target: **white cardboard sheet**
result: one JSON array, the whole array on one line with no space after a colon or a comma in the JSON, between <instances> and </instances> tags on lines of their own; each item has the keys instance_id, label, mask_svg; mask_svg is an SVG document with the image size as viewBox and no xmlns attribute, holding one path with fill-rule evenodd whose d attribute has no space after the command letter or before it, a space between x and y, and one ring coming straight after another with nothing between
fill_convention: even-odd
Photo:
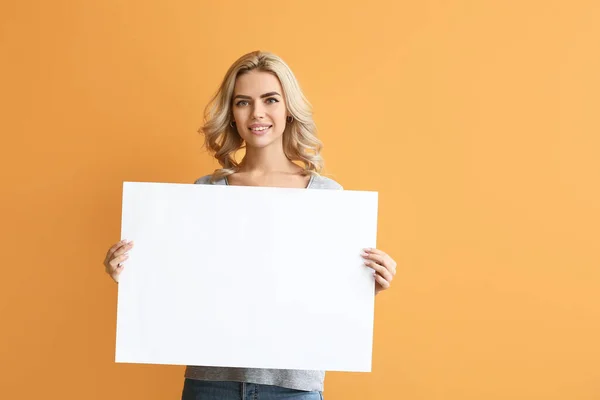
<instances>
[{"instance_id":1,"label":"white cardboard sheet","mask_svg":"<svg viewBox=\"0 0 600 400\"><path fill-rule=\"evenodd\" d=\"M157 183L123 182L122 237L136 242L120 278L118 292L116 362L234 367L347 371L371 372L374 305L374 280L372 270L364 266L360 251L366 247L376 247L378 192Z\"/></svg>"}]
</instances>

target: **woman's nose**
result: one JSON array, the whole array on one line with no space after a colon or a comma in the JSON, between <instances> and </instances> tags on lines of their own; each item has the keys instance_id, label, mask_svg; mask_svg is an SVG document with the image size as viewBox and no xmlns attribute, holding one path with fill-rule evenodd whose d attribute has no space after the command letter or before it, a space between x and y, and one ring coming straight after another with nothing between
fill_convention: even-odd
<instances>
[{"instance_id":1,"label":"woman's nose","mask_svg":"<svg viewBox=\"0 0 600 400\"><path fill-rule=\"evenodd\" d=\"M253 117L257 118L260 117L262 118L264 115L264 108L261 103L256 105L254 105L253 110Z\"/></svg>"}]
</instances>

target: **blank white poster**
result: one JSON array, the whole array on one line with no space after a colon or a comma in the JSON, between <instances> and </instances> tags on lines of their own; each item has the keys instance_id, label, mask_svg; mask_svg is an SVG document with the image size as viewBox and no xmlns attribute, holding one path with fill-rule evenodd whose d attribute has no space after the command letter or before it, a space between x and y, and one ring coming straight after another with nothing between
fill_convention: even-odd
<instances>
[{"instance_id":1,"label":"blank white poster","mask_svg":"<svg viewBox=\"0 0 600 400\"><path fill-rule=\"evenodd\" d=\"M125 182L123 186L122 238L135 241L121 276L118 288L116 362L233 367L346 371L371 372L375 283L372 270L366 267L360 253L364 247L376 247L378 192L157 183Z\"/></svg>"}]
</instances>

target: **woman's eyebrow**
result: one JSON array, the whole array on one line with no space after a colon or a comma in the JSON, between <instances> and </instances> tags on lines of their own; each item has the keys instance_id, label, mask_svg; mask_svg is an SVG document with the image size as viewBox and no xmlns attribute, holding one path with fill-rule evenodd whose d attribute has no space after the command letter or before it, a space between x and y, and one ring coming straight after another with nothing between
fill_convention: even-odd
<instances>
[{"instance_id":1,"label":"woman's eyebrow","mask_svg":"<svg viewBox=\"0 0 600 400\"><path fill-rule=\"evenodd\" d=\"M260 98L263 98L276 95L278 96L282 96L279 93L275 92L268 92L270 93L266 93L260 96ZM249 96L243 95L239 95L239 94L235 96L234 99L238 98L247 99L251 99L251 97Z\"/></svg>"}]
</instances>

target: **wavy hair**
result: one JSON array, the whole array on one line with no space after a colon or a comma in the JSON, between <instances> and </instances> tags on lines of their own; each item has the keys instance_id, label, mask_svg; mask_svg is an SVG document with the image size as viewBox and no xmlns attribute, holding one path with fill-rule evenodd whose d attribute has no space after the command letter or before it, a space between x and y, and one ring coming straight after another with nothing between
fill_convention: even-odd
<instances>
[{"instance_id":1,"label":"wavy hair","mask_svg":"<svg viewBox=\"0 0 600 400\"><path fill-rule=\"evenodd\" d=\"M254 51L244 55L234 62L228 70L218 90L211 99L204 111L204 125L197 131L204 134L204 146L218 161L222 168L215 170L212 175L211 182L224 178L234 173L240 168L234 157L236 152L245 146L236 128L230 126L232 111L232 97L237 77L250 71L255 70L271 73L279 79L289 114L293 117L293 121L287 124L283 136L283 149L286 156L290 161L299 161L303 163L303 175L319 175L325 164L320 154L324 144L317 137L317 130L312 115L312 106L304 95L295 76L287 64L279 57L273 53L260 51Z\"/></svg>"}]
</instances>

